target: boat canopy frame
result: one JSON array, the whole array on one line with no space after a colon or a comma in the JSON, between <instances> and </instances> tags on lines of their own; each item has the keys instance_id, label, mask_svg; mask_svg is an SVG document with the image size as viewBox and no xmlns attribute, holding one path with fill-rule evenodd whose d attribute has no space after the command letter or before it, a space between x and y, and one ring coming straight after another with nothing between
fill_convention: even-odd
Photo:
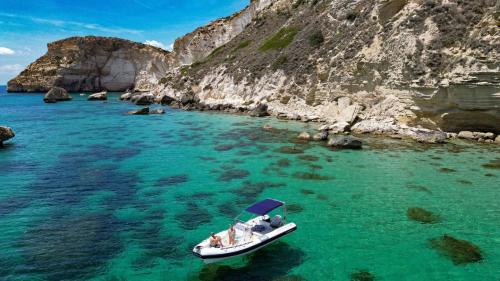
<instances>
[{"instance_id":1,"label":"boat canopy frame","mask_svg":"<svg viewBox=\"0 0 500 281\"><path fill-rule=\"evenodd\" d=\"M246 208L244 212L240 213L235 219L236 222L238 222L246 224L246 222L240 220L239 217L245 212L246 212L259 216L264 216L276 209L280 207L283 207L283 219L286 223L286 206L285 202L269 198L258 202Z\"/></svg>"}]
</instances>

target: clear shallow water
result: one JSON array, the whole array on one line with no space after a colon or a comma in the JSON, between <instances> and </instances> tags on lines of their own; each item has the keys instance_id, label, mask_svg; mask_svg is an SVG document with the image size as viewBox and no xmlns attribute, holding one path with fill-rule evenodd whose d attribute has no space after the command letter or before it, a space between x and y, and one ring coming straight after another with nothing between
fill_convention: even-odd
<instances>
[{"instance_id":1,"label":"clear shallow water","mask_svg":"<svg viewBox=\"0 0 500 281\"><path fill-rule=\"evenodd\" d=\"M500 280L500 172L481 166L500 157L498 148L491 146L450 145L429 147L382 139L366 139L366 148L361 151L332 151L317 144L293 143L297 132L313 129L303 124L222 114L168 110L166 115L140 116L124 115L135 106L117 101L115 95L108 103L90 102L75 94L72 102L43 104L41 95L0 94L0 124L13 127L18 136L0 153L0 280L288 280L349 280L353 271L368 270L379 280ZM297 223L299 230L281 241L251 256L216 265L205 266L190 253L192 246L207 236L209 232L224 228L239 211L254 201L268 197L278 198L291 204L289 219ZM481 248L484 258L482 262L459 266L430 247L428 240L446 234L473 242ZM421 207L440 215L441 221L435 224L421 224L407 219L406 212L409 207ZM285 154L282 146L294 146L305 151L299 154ZM275 129L268 131L262 129L263 124L272 124Z\"/></svg>"}]
</instances>

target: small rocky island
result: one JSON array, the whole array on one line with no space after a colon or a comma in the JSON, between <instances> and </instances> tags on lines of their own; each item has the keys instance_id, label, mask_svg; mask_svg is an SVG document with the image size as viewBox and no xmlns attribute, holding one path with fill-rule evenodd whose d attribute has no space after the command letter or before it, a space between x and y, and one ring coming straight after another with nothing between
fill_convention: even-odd
<instances>
[{"instance_id":1,"label":"small rocky island","mask_svg":"<svg viewBox=\"0 0 500 281\"><path fill-rule=\"evenodd\" d=\"M9 127L4 126L0 126L0 147L1 149L4 145L3 142L15 137L15 134L13 130Z\"/></svg>"}]
</instances>

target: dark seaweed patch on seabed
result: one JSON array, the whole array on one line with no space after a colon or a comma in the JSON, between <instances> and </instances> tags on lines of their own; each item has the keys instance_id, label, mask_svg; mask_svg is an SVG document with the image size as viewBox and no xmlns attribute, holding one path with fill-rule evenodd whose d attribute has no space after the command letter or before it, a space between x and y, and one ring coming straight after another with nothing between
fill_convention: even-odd
<instances>
[{"instance_id":1,"label":"dark seaweed patch on seabed","mask_svg":"<svg viewBox=\"0 0 500 281\"><path fill-rule=\"evenodd\" d=\"M197 203L191 201L187 203L185 211L178 213L175 217L176 220L184 230L193 230L203 224L209 223L212 219L212 215L204 208L199 206Z\"/></svg>"},{"instance_id":2,"label":"dark seaweed patch on seabed","mask_svg":"<svg viewBox=\"0 0 500 281\"><path fill-rule=\"evenodd\" d=\"M100 266L122 248L116 236L120 223L111 216L111 212L117 208L133 203L138 178L135 173L125 173L120 171L116 165L100 165L96 163L102 156L92 150L73 153L64 153L60 155L55 165L36 174L36 181L30 185L30 192L29 196L14 198L17 206L26 206L31 203L43 200L51 206L65 206L65 209L55 209L54 215L41 222L36 223L28 228L25 235L20 238L27 266L22 270L32 270L37 273L42 273L50 280L73 280L90 276L97 273ZM66 210L79 203L85 198L98 191L110 191L114 194L110 199L103 201L105 212L97 215L79 216L68 216ZM122 152L103 150L99 148L102 152L118 161L124 159ZM136 153L124 153L131 156Z\"/></svg>"},{"instance_id":3,"label":"dark seaweed patch on seabed","mask_svg":"<svg viewBox=\"0 0 500 281\"><path fill-rule=\"evenodd\" d=\"M228 182L236 179L240 179L248 177L250 174L247 170L239 169L233 169L229 170L222 172L218 178L218 181Z\"/></svg>"},{"instance_id":4,"label":"dark seaweed patch on seabed","mask_svg":"<svg viewBox=\"0 0 500 281\"><path fill-rule=\"evenodd\" d=\"M49 280L72 280L85 279L97 275L105 263L111 258L122 250L122 245L117 235L118 222L109 215L90 215L75 218L67 217L54 220L50 218L34 227L29 228L21 238L19 243L26 265L15 269L23 272L18 273L42 274Z\"/></svg>"},{"instance_id":5,"label":"dark seaweed patch on seabed","mask_svg":"<svg viewBox=\"0 0 500 281\"><path fill-rule=\"evenodd\" d=\"M155 186L160 187L164 187L176 185L181 184L187 182L189 178L187 174L179 174L181 175L177 175L165 177L161 178L156 181Z\"/></svg>"},{"instance_id":6,"label":"dark seaweed patch on seabed","mask_svg":"<svg viewBox=\"0 0 500 281\"><path fill-rule=\"evenodd\" d=\"M237 201L241 207L246 207L246 205L253 203L257 198L265 189L270 188L276 188L286 186L285 183L261 182L253 183L249 181L245 181L240 187L234 190L238 196Z\"/></svg>"}]
</instances>

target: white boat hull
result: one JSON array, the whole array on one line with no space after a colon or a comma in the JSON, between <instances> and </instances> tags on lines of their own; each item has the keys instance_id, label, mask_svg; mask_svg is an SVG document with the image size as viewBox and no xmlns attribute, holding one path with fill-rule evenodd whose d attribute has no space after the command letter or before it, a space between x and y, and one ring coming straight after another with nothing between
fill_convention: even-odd
<instances>
[{"instance_id":1,"label":"white boat hull","mask_svg":"<svg viewBox=\"0 0 500 281\"><path fill-rule=\"evenodd\" d=\"M235 246L218 248L212 247L207 247L207 240L204 241L196 246L193 250L193 254L203 260L207 264L223 261L231 258L244 256L254 252L277 241L296 230L297 226L293 223L289 223L263 235L255 233L250 242L243 243Z\"/></svg>"}]
</instances>

